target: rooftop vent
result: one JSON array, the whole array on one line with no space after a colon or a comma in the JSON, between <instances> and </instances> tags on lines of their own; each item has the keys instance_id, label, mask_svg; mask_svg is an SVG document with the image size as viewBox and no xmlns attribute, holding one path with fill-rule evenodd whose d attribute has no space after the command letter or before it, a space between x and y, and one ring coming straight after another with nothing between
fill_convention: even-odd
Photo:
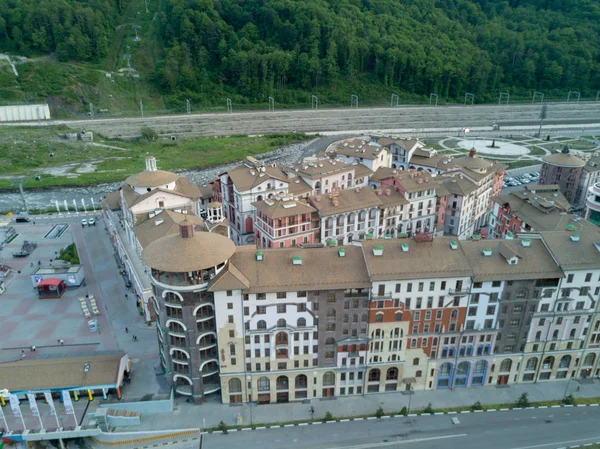
<instances>
[{"instance_id":1,"label":"rooftop vent","mask_svg":"<svg viewBox=\"0 0 600 449\"><path fill-rule=\"evenodd\" d=\"M449 245L452 250L456 250L458 249L458 245L456 241L451 241L449 244Z\"/></svg>"},{"instance_id":2,"label":"rooftop vent","mask_svg":"<svg viewBox=\"0 0 600 449\"><path fill-rule=\"evenodd\" d=\"M373 234L371 233L367 233L366 235L365 233L365 238L368 239L373 239Z\"/></svg>"},{"instance_id":3,"label":"rooftop vent","mask_svg":"<svg viewBox=\"0 0 600 449\"><path fill-rule=\"evenodd\" d=\"M385 234L384 237L385 240L390 240L392 237L392 235L390 234Z\"/></svg>"},{"instance_id":4,"label":"rooftop vent","mask_svg":"<svg viewBox=\"0 0 600 449\"><path fill-rule=\"evenodd\" d=\"M346 252L344 248L339 248L338 251L338 257L344 257L346 256Z\"/></svg>"},{"instance_id":5,"label":"rooftop vent","mask_svg":"<svg viewBox=\"0 0 600 449\"><path fill-rule=\"evenodd\" d=\"M514 234L512 232L508 231L505 236L506 241L507 240L511 240L514 239Z\"/></svg>"},{"instance_id":6,"label":"rooftop vent","mask_svg":"<svg viewBox=\"0 0 600 449\"><path fill-rule=\"evenodd\" d=\"M409 247L408 243L402 243L401 245L401 249L403 252L407 252L409 251Z\"/></svg>"},{"instance_id":7,"label":"rooftop vent","mask_svg":"<svg viewBox=\"0 0 600 449\"><path fill-rule=\"evenodd\" d=\"M531 245L531 239L529 238L523 238L521 241L522 248L523 247L530 247Z\"/></svg>"},{"instance_id":8,"label":"rooftop vent","mask_svg":"<svg viewBox=\"0 0 600 449\"><path fill-rule=\"evenodd\" d=\"M408 233L402 232L398 234L398 238L408 238Z\"/></svg>"},{"instance_id":9,"label":"rooftop vent","mask_svg":"<svg viewBox=\"0 0 600 449\"><path fill-rule=\"evenodd\" d=\"M294 208L296 206L296 202L294 201L290 201L282 204L283 208L287 209L290 208Z\"/></svg>"},{"instance_id":10,"label":"rooftop vent","mask_svg":"<svg viewBox=\"0 0 600 449\"><path fill-rule=\"evenodd\" d=\"M259 251L257 252L256 253L256 259L257 261L261 261L264 260L264 253Z\"/></svg>"},{"instance_id":11,"label":"rooftop vent","mask_svg":"<svg viewBox=\"0 0 600 449\"><path fill-rule=\"evenodd\" d=\"M472 236L472 240L479 241L481 238L482 237L478 234L473 234Z\"/></svg>"},{"instance_id":12,"label":"rooftop vent","mask_svg":"<svg viewBox=\"0 0 600 449\"><path fill-rule=\"evenodd\" d=\"M264 202L269 206L273 206L275 202L270 199L265 199Z\"/></svg>"},{"instance_id":13,"label":"rooftop vent","mask_svg":"<svg viewBox=\"0 0 600 449\"><path fill-rule=\"evenodd\" d=\"M301 256L293 256L292 259L294 265L302 265L302 260Z\"/></svg>"},{"instance_id":14,"label":"rooftop vent","mask_svg":"<svg viewBox=\"0 0 600 449\"><path fill-rule=\"evenodd\" d=\"M179 225L179 229L180 237L183 238L192 238L194 235L194 226L186 220L185 220Z\"/></svg>"},{"instance_id":15,"label":"rooftop vent","mask_svg":"<svg viewBox=\"0 0 600 449\"><path fill-rule=\"evenodd\" d=\"M157 226L163 223L164 221L164 219L162 218L156 218L155 221L155 226Z\"/></svg>"},{"instance_id":16,"label":"rooftop vent","mask_svg":"<svg viewBox=\"0 0 600 449\"><path fill-rule=\"evenodd\" d=\"M381 245L375 245L377 246L373 246L372 251L374 256L382 256L383 254L384 247Z\"/></svg>"},{"instance_id":17,"label":"rooftop vent","mask_svg":"<svg viewBox=\"0 0 600 449\"><path fill-rule=\"evenodd\" d=\"M492 249L490 248L484 248L482 251L482 255L487 257L492 256Z\"/></svg>"},{"instance_id":18,"label":"rooftop vent","mask_svg":"<svg viewBox=\"0 0 600 449\"><path fill-rule=\"evenodd\" d=\"M570 237L571 241L575 242L579 242L580 238L579 234L571 234Z\"/></svg>"}]
</instances>

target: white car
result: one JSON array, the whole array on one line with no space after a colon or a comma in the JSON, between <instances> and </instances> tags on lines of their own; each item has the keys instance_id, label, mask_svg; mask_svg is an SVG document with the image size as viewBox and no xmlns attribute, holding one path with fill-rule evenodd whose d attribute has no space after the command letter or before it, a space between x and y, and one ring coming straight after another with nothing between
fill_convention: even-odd
<instances>
[{"instance_id":1,"label":"white car","mask_svg":"<svg viewBox=\"0 0 600 449\"><path fill-rule=\"evenodd\" d=\"M88 220L88 225L91 226L95 225L96 223L95 217L94 219L93 217Z\"/></svg>"},{"instance_id":2,"label":"white car","mask_svg":"<svg viewBox=\"0 0 600 449\"><path fill-rule=\"evenodd\" d=\"M88 225L88 223L87 219L82 219L81 224L82 222L82 227L84 227Z\"/></svg>"}]
</instances>

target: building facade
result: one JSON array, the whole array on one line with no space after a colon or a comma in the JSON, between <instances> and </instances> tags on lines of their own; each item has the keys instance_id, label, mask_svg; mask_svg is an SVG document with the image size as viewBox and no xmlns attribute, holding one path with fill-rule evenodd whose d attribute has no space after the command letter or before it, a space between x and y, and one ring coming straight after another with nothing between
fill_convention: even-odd
<instances>
[{"instance_id":1,"label":"building facade","mask_svg":"<svg viewBox=\"0 0 600 449\"><path fill-rule=\"evenodd\" d=\"M582 159L576 157L571 154L567 144L561 152L542 157L543 164L540 173L539 184L546 185L559 185L561 191L567 200L571 205L575 205L579 186L583 168L586 164Z\"/></svg>"}]
</instances>

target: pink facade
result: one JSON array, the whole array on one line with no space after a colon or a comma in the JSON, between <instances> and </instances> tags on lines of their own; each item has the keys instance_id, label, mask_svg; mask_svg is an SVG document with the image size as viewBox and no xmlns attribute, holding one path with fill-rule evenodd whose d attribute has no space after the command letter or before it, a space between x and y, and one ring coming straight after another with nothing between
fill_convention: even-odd
<instances>
[{"instance_id":1,"label":"pink facade","mask_svg":"<svg viewBox=\"0 0 600 449\"><path fill-rule=\"evenodd\" d=\"M257 209L256 216L256 221L254 229L255 237L255 241L258 248L286 248L315 243L315 231L311 225L311 214L307 213L272 219Z\"/></svg>"}]
</instances>

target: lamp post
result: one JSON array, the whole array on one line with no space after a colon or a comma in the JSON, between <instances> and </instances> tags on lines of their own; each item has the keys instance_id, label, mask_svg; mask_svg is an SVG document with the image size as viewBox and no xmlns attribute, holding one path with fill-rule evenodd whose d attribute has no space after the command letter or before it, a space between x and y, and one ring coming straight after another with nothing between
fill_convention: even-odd
<instances>
[{"instance_id":1,"label":"lamp post","mask_svg":"<svg viewBox=\"0 0 600 449\"><path fill-rule=\"evenodd\" d=\"M409 389L409 400L407 412L407 416L410 414L411 402L413 391L412 383L408 383Z\"/></svg>"},{"instance_id":2,"label":"lamp post","mask_svg":"<svg viewBox=\"0 0 600 449\"><path fill-rule=\"evenodd\" d=\"M252 427L253 423L253 404L251 399L252 393L252 386L251 382L252 376L247 374L246 378L248 387L249 394L249 398L250 416L250 424Z\"/></svg>"}]
</instances>

